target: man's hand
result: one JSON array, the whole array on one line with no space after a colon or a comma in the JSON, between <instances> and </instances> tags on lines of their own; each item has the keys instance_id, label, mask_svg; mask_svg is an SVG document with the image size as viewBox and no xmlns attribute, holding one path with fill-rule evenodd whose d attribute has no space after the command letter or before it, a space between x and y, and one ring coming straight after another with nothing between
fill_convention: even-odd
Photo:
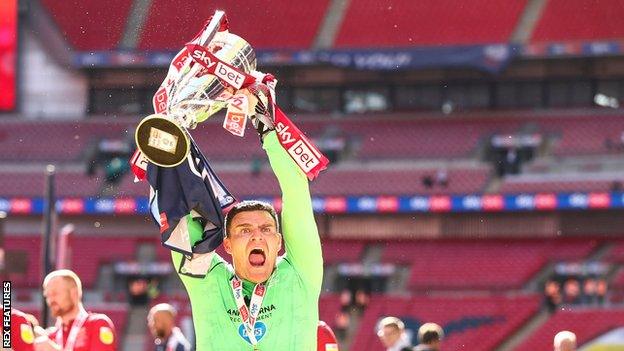
<instances>
[{"instance_id":1,"label":"man's hand","mask_svg":"<svg viewBox=\"0 0 624 351\"><path fill-rule=\"evenodd\" d=\"M251 120L254 127L260 136L261 140L263 139L264 135L275 129L274 122L273 102L271 98L271 94L268 85L261 83L255 83L246 89L250 104L249 105L250 109L249 114Z\"/></svg>"},{"instance_id":2,"label":"man's hand","mask_svg":"<svg viewBox=\"0 0 624 351\"><path fill-rule=\"evenodd\" d=\"M61 351L62 349L60 345L49 339L47 332L39 326L34 326L34 332L36 336L34 343L34 351Z\"/></svg>"}]
</instances>

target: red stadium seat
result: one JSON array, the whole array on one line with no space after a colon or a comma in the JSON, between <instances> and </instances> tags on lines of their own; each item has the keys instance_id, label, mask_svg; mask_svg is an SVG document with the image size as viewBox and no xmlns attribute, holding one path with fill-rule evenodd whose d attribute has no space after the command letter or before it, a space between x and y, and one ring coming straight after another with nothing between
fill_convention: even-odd
<instances>
[{"instance_id":1,"label":"red stadium seat","mask_svg":"<svg viewBox=\"0 0 624 351\"><path fill-rule=\"evenodd\" d=\"M117 48L127 23L132 1L128 0L115 0L105 1L83 0L76 2L49 0L42 0L41 2L58 26L60 31L65 37L68 42L75 50L82 51L113 50Z\"/></svg>"},{"instance_id":2,"label":"red stadium seat","mask_svg":"<svg viewBox=\"0 0 624 351\"><path fill-rule=\"evenodd\" d=\"M516 0L503 2L488 0L464 2L459 6L457 2L452 0L425 0L415 1L405 0L397 1L351 0L335 42L336 48L357 47L408 47L428 45L443 45L501 43L508 42L527 0Z\"/></svg>"},{"instance_id":3,"label":"red stadium seat","mask_svg":"<svg viewBox=\"0 0 624 351\"><path fill-rule=\"evenodd\" d=\"M546 3L545 8L532 34L531 42L558 41L589 40L620 39L624 37L624 25L621 20L624 15L624 4L618 0L603 0L598 3L592 0L551 0Z\"/></svg>"},{"instance_id":4,"label":"red stadium seat","mask_svg":"<svg viewBox=\"0 0 624 351\"><path fill-rule=\"evenodd\" d=\"M157 0L152 2L138 45L139 49L146 50L173 50L177 51L196 34L215 9L225 10L230 24L230 30L245 39L256 49L310 49L328 5L329 1L325 0L320 0L303 3L284 0L272 1L268 3L252 3L236 1L211 1L208 5L205 1L193 0L182 2L173 2L165 0Z\"/></svg>"}]
</instances>

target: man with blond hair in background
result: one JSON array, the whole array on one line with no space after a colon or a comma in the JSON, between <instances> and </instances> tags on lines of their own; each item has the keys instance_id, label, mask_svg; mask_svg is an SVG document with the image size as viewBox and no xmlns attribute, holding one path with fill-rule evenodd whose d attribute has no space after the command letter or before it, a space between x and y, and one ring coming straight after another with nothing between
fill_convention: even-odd
<instances>
[{"instance_id":1,"label":"man with blond hair in background","mask_svg":"<svg viewBox=\"0 0 624 351\"><path fill-rule=\"evenodd\" d=\"M419 345L413 349L416 351L440 351L440 343L444 336L444 332L440 325L433 323L425 323L419 328L418 333L418 337Z\"/></svg>"},{"instance_id":2,"label":"man with blond hair in background","mask_svg":"<svg viewBox=\"0 0 624 351\"><path fill-rule=\"evenodd\" d=\"M149 330L154 338L155 351L190 351L191 347L190 344L179 328L175 325L175 321L177 313L174 307L166 303L162 303L156 305L150 309L147 319Z\"/></svg>"},{"instance_id":3,"label":"man with blond hair in background","mask_svg":"<svg viewBox=\"0 0 624 351\"><path fill-rule=\"evenodd\" d=\"M404 323L398 318L394 317L384 317L378 324L378 330L377 335L387 351L411 351L412 349L410 338L405 331Z\"/></svg>"},{"instance_id":4,"label":"man with blond hair in background","mask_svg":"<svg viewBox=\"0 0 624 351\"><path fill-rule=\"evenodd\" d=\"M82 302L82 285L78 276L72 270L62 269L49 273L45 278L43 284L43 294L52 316L56 317L55 326L47 331L40 327L35 327L35 334L34 347L35 351L116 351L116 339L115 330L112 322L106 315L87 312L84 308Z\"/></svg>"},{"instance_id":5,"label":"man with blond hair in background","mask_svg":"<svg viewBox=\"0 0 624 351\"><path fill-rule=\"evenodd\" d=\"M576 336L573 332L569 331L561 331L555 335L554 340L554 351L576 351Z\"/></svg>"}]
</instances>

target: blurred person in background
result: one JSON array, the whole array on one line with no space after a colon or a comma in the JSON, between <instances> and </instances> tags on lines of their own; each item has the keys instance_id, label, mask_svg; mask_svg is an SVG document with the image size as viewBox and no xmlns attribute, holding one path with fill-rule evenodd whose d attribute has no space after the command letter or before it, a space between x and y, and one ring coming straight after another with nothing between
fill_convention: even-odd
<instances>
[{"instance_id":1,"label":"blurred person in background","mask_svg":"<svg viewBox=\"0 0 624 351\"><path fill-rule=\"evenodd\" d=\"M559 283L553 280L550 280L546 282L544 290L545 298L545 304L549 312L554 312L559 304L562 302L562 298L560 290L560 286Z\"/></svg>"},{"instance_id":2,"label":"blurred person in background","mask_svg":"<svg viewBox=\"0 0 624 351\"><path fill-rule=\"evenodd\" d=\"M418 335L419 345L414 348L414 351L440 351L440 346L441 340L443 339L444 335L443 329L438 324L434 323L425 323L420 327L418 331Z\"/></svg>"},{"instance_id":3,"label":"blurred person in background","mask_svg":"<svg viewBox=\"0 0 624 351\"><path fill-rule=\"evenodd\" d=\"M34 351L34 334L33 327L38 325L38 323L34 317L26 314L16 309L12 308L10 317L11 327L10 331L11 343L11 350L16 351Z\"/></svg>"},{"instance_id":4,"label":"blurred person in background","mask_svg":"<svg viewBox=\"0 0 624 351\"><path fill-rule=\"evenodd\" d=\"M597 282L596 292L598 304L602 305L606 303L606 298L608 290L608 285L606 280L604 279L599 279Z\"/></svg>"},{"instance_id":5,"label":"blurred person in background","mask_svg":"<svg viewBox=\"0 0 624 351\"><path fill-rule=\"evenodd\" d=\"M335 335L330 327L323 321L319 321L317 331L317 351L339 351L338 343Z\"/></svg>"},{"instance_id":6,"label":"blurred person in background","mask_svg":"<svg viewBox=\"0 0 624 351\"><path fill-rule=\"evenodd\" d=\"M578 280L574 279L568 279L564 284L564 293L563 302L566 304L579 304L581 301L581 293L580 284Z\"/></svg>"},{"instance_id":7,"label":"blurred person in background","mask_svg":"<svg viewBox=\"0 0 624 351\"><path fill-rule=\"evenodd\" d=\"M597 284L595 279L591 278L587 278L583 283L583 304L591 305L597 303Z\"/></svg>"},{"instance_id":8,"label":"blurred person in background","mask_svg":"<svg viewBox=\"0 0 624 351\"><path fill-rule=\"evenodd\" d=\"M404 323L398 318L389 316L384 318L379 322L377 334L380 340L386 349L386 351L411 351L412 347L410 339L406 333Z\"/></svg>"},{"instance_id":9,"label":"blurred person in background","mask_svg":"<svg viewBox=\"0 0 624 351\"><path fill-rule=\"evenodd\" d=\"M191 349L190 343L175 324L176 315L177 315L175 308L169 304L165 303L161 303L156 305L150 309L147 319L150 332L154 338L155 351L190 351Z\"/></svg>"},{"instance_id":10,"label":"blurred person in background","mask_svg":"<svg viewBox=\"0 0 624 351\"><path fill-rule=\"evenodd\" d=\"M554 351L576 351L576 336L573 332L567 331L561 331L555 335L554 340Z\"/></svg>"},{"instance_id":11,"label":"blurred person in background","mask_svg":"<svg viewBox=\"0 0 624 351\"><path fill-rule=\"evenodd\" d=\"M72 270L63 269L50 272L45 278L43 284L43 294L52 316L56 317L56 325L47 331L39 327L34 327L35 334L34 347L35 351L116 351L116 335L112 321L105 314L90 313L85 310L81 301L82 297L82 286L79 278Z\"/></svg>"}]
</instances>

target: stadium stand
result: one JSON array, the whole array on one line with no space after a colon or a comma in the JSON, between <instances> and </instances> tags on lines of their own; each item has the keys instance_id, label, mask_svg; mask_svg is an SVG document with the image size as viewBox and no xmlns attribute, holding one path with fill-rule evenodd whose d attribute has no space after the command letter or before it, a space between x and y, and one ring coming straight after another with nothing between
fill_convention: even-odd
<instances>
[{"instance_id":1,"label":"stadium stand","mask_svg":"<svg viewBox=\"0 0 624 351\"><path fill-rule=\"evenodd\" d=\"M380 318L387 316L397 316L406 322L406 327L416 331L420 324L427 322L434 322L440 324L444 329L447 336L441 345L442 349L457 350L462 349L480 351L492 350L533 314L537 311L539 298L535 296L520 296L516 297L496 296L454 298L450 297L428 297L424 296L406 297L394 297L373 295L362 319L352 346L353 350L361 350L382 351L383 347L375 334L375 327Z\"/></svg>"},{"instance_id":2,"label":"stadium stand","mask_svg":"<svg viewBox=\"0 0 624 351\"><path fill-rule=\"evenodd\" d=\"M360 262L364 253L366 243L362 241L350 241L328 240L322 240L323 257L324 265L330 265L343 262L347 263Z\"/></svg>"},{"instance_id":3,"label":"stadium stand","mask_svg":"<svg viewBox=\"0 0 624 351\"><path fill-rule=\"evenodd\" d=\"M472 1L459 6L451 0L438 1L430 0L414 2L408 0L392 1L355 0L349 2L349 7L335 42L336 48L370 47L372 42L377 47L405 47L431 45L479 44L488 43L503 43L508 41L512 31L527 1L523 0L514 0L503 3L489 0ZM372 25L375 31L362 29ZM479 21L479 26L474 26L475 21Z\"/></svg>"},{"instance_id":4,"label":"stadium stand","mask_svg":"<svg viewBox=\"0 0 624 351\"><path fill-rule=\"evenodd\" d=\"M56 23L59 29L73 49L80 51L108 50L117 49L125 27L132 4L132 0L115 0L104 2L91 0L87 0L74 3L64 1L46 0L41 0L42 4Z\"/></svg>"},{"instance_id":5,"label":"stadium stand","mask_svg":"<svg viewBox=\"0 0 624 351\"><path fill-rule=\"evenodd\" d=\"M107 236L103 237L83 236L74 236L70 238L69 261L72 268L81 278L83 285L86 289L94 288L100 269L103 264L132 260L135 254L138 239L133 237L123 237ZM22 252L26 257L26 275L9 275L16 287L24 287L33 288L40 286L41 268L40 259L41 255L40 248L41 239L40 235L14 236L5 236L6 250ZM110 248L114 246L115 250L102 250L106 247Z\"/></svg>"},{"instance_id":6,"label":"stadium stand","mask_svg":"<svg viewBox=\"0 0 624 351\"><path fill-rule=\"evenodd\" d=\"M577 337L577 343L581 345L611 330L624 325L624 311L618 308L616 309L608 309L559 311L550 317L545 324L541 326L536 332L531 335L522 343L514 349L515 351L528 350L546 350L552 347L553 338L556 333L562 330L569 330L574 332Z\"/></svg>"},{"instance_id":7,"label":"stadium stand","mask_svg":"<svg viewBox=\"0 0 624 351\"><path fill-rule=\"evenodd\" d=\"M382 262L407 264L412 269L408 285L412 290L435 289L454 289L458 290L475 289L495 290L520 288L524 284L548 262L560 260L581 259L586 256L593 250L595 243L589 242L541 241L518 241L469 241L393 242L385 244L381 258Z\"/></svg>"},{"instance_id":8,"label":"stadium stand","mask_svg":"<svg viewBox=\"0 0 624 351\"><path fill-rule=\"evenodd\" d=\"M619 39L624 37L624 27L619 20L624 14L624 5L618 0L608 0L601 2L599 7L593 0L553 0L548 2L531 36L531 42L562 41L608 39Z\"/></svg>"},{"instance_id":9,"label":"stadium stand","mask_svg":"<svg viewBox=\"0 0 624 351\"><path fill-rule=\"evenodd\" d=\"M525 180L526 177L519 176L515 177L506 177L499 190L501 193L524 193L547 192L575 192L579 191L596 192L608 192L612 187L614 181L621 181L623 177L615 177L610 180L584 180L546 179L535 177L529 180Z\"/></svg>"},{"instance_id":10,"label":"stadium stand","mask_svg":"<svg viewBox=\"0 0 624 351\"><path fill-rule=\"evenodd\" d=\"M610 154L606 140L610 140L614 146L621 144L621 137L624 130L624 115L598 114L563 116L553 116L530 114L498 113L487 117L471 114L458 118L447 119L443 123L434 115L420 115L417 121L407 118L399 118L387 115L374 115L358 118L332 119L330 123L356 145L355 156L363 160L400 159L444 159L469 158L485 138L495 134L516 134L527 128L553 138L555 156ZM85 121L28 121L8 119L0 121L0 144L6 152L0 154L0 161L38 161L42 160L69 161L79 160L87 147L103 138L126 138L133 141L133 129L138 119L92 119ZM248 130L244 138L233 137L221 127L220 117L216 117L199 126L193 133L195 140L210 160L231 160L262 155L252 130ZM328 121L316 115L303 115L292 118L312 138L320 138L328 127ZM238 151L234 154L230 151L234 148Z\"/></svg>"},{"instance_id":11,"label":"stadium stand","mask_svg":"<svg viewBox=\"0 0 624 351\"><path fill-rule=\"evenodd\" d=\"M183 3L176 3L165 0L154 0L149 10L147 19L140 38L138 48L144 50L173 50L178 51L183 44L194 36L199 29L197 25L198 19L206 19L214 12L215 8L223 9L229 17L232 31L246 40L255 48L262 49L305 49L310 48L326 10L329 1L323 0L302 3L285 0L273 1L268 5L255 5L234 1L221 1L211 2L209 7L201 0L187 1ZM242 20L253 17L253 21Z\"/></svg>"}]
</instances>

